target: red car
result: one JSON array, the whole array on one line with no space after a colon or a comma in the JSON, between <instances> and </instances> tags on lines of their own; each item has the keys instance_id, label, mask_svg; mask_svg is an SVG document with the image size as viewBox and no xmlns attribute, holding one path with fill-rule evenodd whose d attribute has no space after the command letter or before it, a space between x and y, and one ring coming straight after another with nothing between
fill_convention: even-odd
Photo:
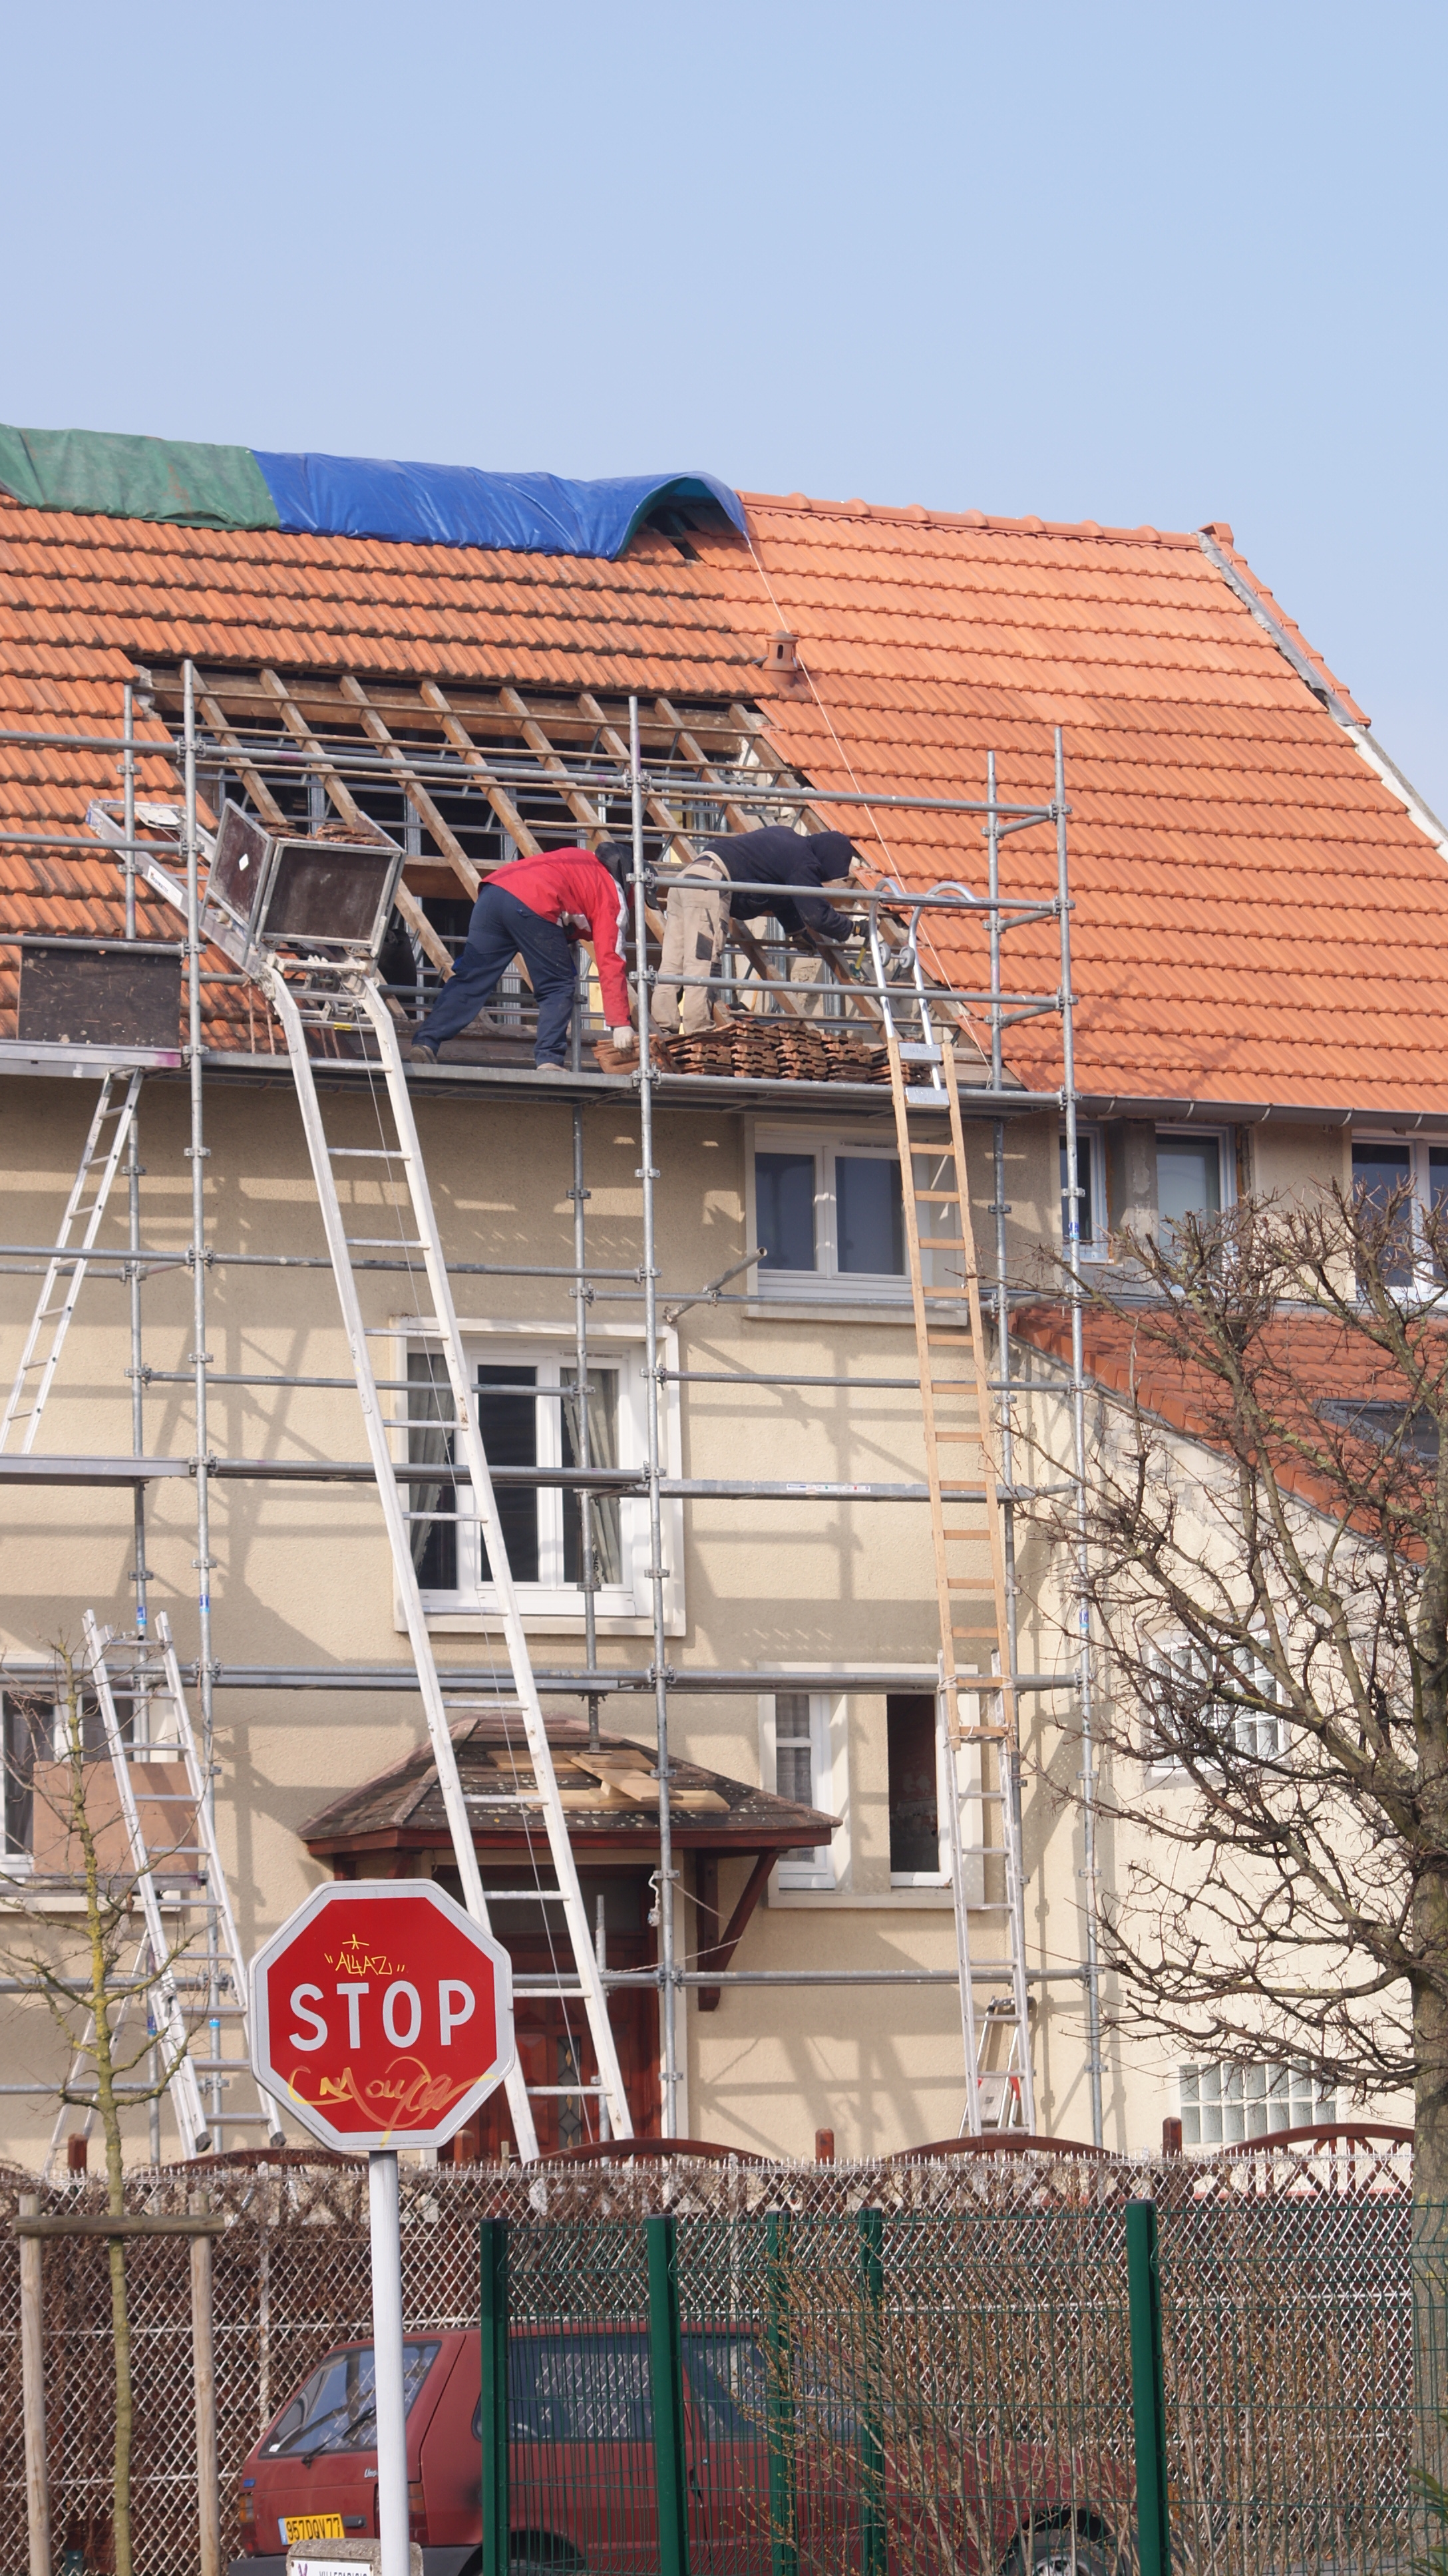
<instances>
[{"instance_id":1,"label":"red car","mask_svg":"<svg viewBox=\"0 0 1448 2576\"><path fill-rule=\"evenodd\" d=\"M510 2339L510 2515L515 2576L654 2576L658 2563L647 2334L623 2326L604 2331L516 2329ZM1129 2483L1115 2460L1055 2462L1042 2444L1011 2438L991 2445L956 2446L935 2435L894 2459L886 2440L883 2494L889 2576L1095 2576L1131 2576ZM247 2459L238 2485L239 2551L230 2576L284 2576L286 2544L294 2540L373 2536L378 2525L370 2344L334 2349L284 2407ZM736 2327L682 2333L692 2576L771 2576L764 2353L757 2336ZM426 2576L479 2576L481 2565L480 2339L476 2331L410 2337L405 2348L410 2522ZM851 2406L795 2367L794 2415L800 2440L795 2505L799 2576L861 2565L859 2466L863 2435Z\"/></svg>"}]
</instances>

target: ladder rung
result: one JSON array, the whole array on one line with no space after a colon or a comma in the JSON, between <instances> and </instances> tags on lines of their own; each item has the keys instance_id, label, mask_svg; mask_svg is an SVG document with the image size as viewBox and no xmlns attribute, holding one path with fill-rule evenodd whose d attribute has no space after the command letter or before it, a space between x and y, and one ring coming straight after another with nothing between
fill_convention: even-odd
<instances>
[{"instance_id":1,"label":"ladder rung","mask_svg":"<svg viewBox=\"0 0 1448 2576\"><path fill-rule=\"evenodd\" d=\"M911 1196L918 1202L959 1205L961 1194L953 1191L922 1189L917 1188L912 1191Z\"/></svg>"},{"instance_id":2,"label":"ladder rung","mask_svg":"<svg viewBox=\"0 0 1448 2576\"><path fill-rule=\"evenodd\" d=\"M422 1239L409 1239L390 1236L381 1238L344 1238L348 1248L375 1248L393 1251L410 1249L422 1251L429 1248Z\"/></svg>"},{"instance_id":3,"label":"ladder rung","mask_svg":"<svg viewBox=\"0 0 1448 2576\"><path fill-rule=\"evenodd\" d=\"M922 1297L959 1303L964 1301L968 1294L968 1286L963 1282L959 1286L946 1288L923 1286L921 1291Z\"/></svg>"},{"instance_id":4,"label":"ladder rung","mask_svg":"<svg viewBox=\"0 0 1448 2576\"><path fill-rule=\"evenodd\" d=\"M908 1085L903 1087L903 1096L909 1105L948 1108L950 1095L943 1086L930 1086Z\"/></svg>"},{"instance_id":5,"label":"ladder rung","mask_svg":"<svg viewBox=\"0 0 1448 2576\"><path fill-rule=\"evenodd\" d=\"M328 1146L326 1150L331 1158L370 1159L407 1162L410 1158L404 1149L368 1148L352 1148Z\"/></svg>"},{"instance_id":6,"label":"ladder rung","mask_svg":"<svg viewBox=\"0 0 1448 2576\"><path fill-rule=\"evenodd\" d=\"M952 1331L927 1331L926 1338L927 1346L953 1349L974 1348L973 1333L965 1328Z\"/></svg>"},{"instance_id":7,"label":"ladder rung","mask_svg":"<svg viewBox=\"0 0 1448 2576\"><path fill-rule=\"evenodd\" d=\"M933 1436L937 1442L966 1443L980 1447L984 1446L983 1437L980 1431L960 1430L945 1428L935 1428Z\"/></svg>"},{"instance_id":8,"label":"ladder rung","mask_svg":"<svg viewBox=\"0 0 1448 2576\"><path fill-rule=\"evenodd\" d=\"M963 1248L960 1238L917 1237L919 1249L948 1249L959 1253Z\"/></svg>"},{"instance_id":9,"label":"ladder rung","mask_svg":"<svg viewBox=\"0 0 1448 2576\"><path fill-rule=\"evenodd\" d=\"M939 1063L943 1061L943 1051L938 1045L916 1042L901 1042L898 1048L899 1059L903 1062Z\"/></svg>"}]
</instances>

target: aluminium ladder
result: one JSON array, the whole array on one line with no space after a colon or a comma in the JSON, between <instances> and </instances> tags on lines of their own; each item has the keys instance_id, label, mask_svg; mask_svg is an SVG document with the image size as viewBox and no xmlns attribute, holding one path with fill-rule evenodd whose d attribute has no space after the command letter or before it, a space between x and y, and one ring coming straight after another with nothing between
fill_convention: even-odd
<instances>
[{"instance_id":1,"label":"aluminium ladder","mask_svg":"<svg viewBox=\"0 0 1448 2576\"><path fill-rule=\"evenodd\" d=\"M133 1122L142 1079L140 1070L124 1077L112 1070L103 1077L91 1124L0 1425L0 1453L8 1448L13 1430L25 1426L13 1454L30 1455L87 1272L87 1256L93 1248Z\"/></svg>"},{"instance_id":2,"label":"aluminium ladder","mask_svg":"<svg viewBox=\"0 0 1448 2576\"><path fill-rule=\"evenodd\" d=\"M212 2142L191 2052L191 2038L175 1978L175 1958L184 1942L166 1942L153 1861L146 1844L130 1756L145 1749L124 1740L108 1654L114 1640L89 1609L82 1621L82 1670L98 1705L129 1850L129 1874L142 1904L158 2042L167 2062L167 2086L184 2156L204 2156ZM186 1836L200 1832L204 1799L192 1794L200 1786L188 1761L188 1789L164 1802L187 1809L161 1860L182 1854L191 1863L201 1858L201 1847ZM157 1803L154 1793L144 1790L147 1806Z\"/></svg>"},{"instance_id":3,"label":"aluminium ladder","mask_svg":"<svg viewBox=\"0 0 1448 2576\"><path fill-rule=\"evenodd\" d=\"M1005 1538L993 1426L991 1373L983 1326L955 1055L949 1026L934 1021L912 936L890 963L913 978L906 989L889 976L878 933L873 938L898 1142L904 1225L916 1342L940 1634L939 1703L966 2083L963 2135L1004 2123L1015 2106L1028 2133L1035 2124L1016 1761L1018 1742ZM978 2013L974 1985L995 1981L971 1966L969 1914L982 1914L1002 1927L1006 1948L995 1995ZM910 1133L909 1113L926 1109L946 1118L945 1138L927 1143ZM1005 2070L986 2067L993 2036L1009 2033ZM964 1279L933 1276L951 1254ZM989 1816L997 1819L998 1840L985 1831ZM987 1869L1003 1892L990 1893Z\"/></svg>"},{"instance_id":4,"label":"aluminium ladder","mask_svg":"<svg viewBox=\"0 0 1448 2576\"><path fill-rule=\"evenodd\" d=\"M329 966L315 992L289 986L275 957L265 954L250 968L282 1022L393 1562L467 1911L488 1932L491 1923L449 1721L449 1704L434 1656L411 1544L412 1522L390 1436L411 1426L382 1412L337 1185L335 1164L377 1164L404 1182L415 1229L411 1242L386 1244L421 1256L434 1312L410 1320L441 1349L451 1390L457 1486L469 1485L487 1553L536 1788L516 1803L542 1811L556 1884L536 1891L543 1904L562 1908L576 1984L559 1977L556 1992L581 1995L595 2056L599 2085L528 2086L519 2061L507 2079L507 2098L519 2154L529 2162L539 2153L529 2094L599 2092L615 2138L634 2134L593 1935L582 1896L504 1539L393 1018L373 969L341 969L340 992L370 1028L379 1050L396 1143L368 1149L333 1145L327 1137L307 1043L308 1018L336 1024L340 970Z\"/></svg>"},{"instance_id":5,"label":"aluminium ladder","mask_svg":"<svg viewBox=\"0 0 1448 2576\"><path fill-rule=\"evenodd\" d=\"M285 2142L274 2106L254 2083L247 2044L248 1980L214 1829L205 1765L194 1732L168 1620L161 1613L154 1642L118 1635L87 1611L83 1623L85 1680L96 1697L144 1926L132 1973L139 1975L147 1958L155 2043L171 2067L166 2087L186 2155L206 2152L213 2128L261 2127L272 2145ZM207 1999L188 2012L173 1967L189 1945L165 1941L162 1910L172 1881L201 1880L208 1932ZM239 2079L256 2098L255 2113L216 2109L208 2119L197 2078L204 2073L216 2083ZM162 1792L146 1784L147 1757L181 1764L186 1789ZM160 1806L179 1811L160 1848L148 1845L144 1820ZM94 2017L90 2014L72 2065L68 2089L74 2088L94 2037ZM47 2159L47 2171L58 2149L68 2105L61 2103ZM128 1989L112 2028L120 2034L133 1996ZM193 2046L199 2031L205 2033L212 2053L198 2060ZM240 2055L222 2055L225 2033L241 2039ZM92 2106L83 2125L89 2135L95 2113ZM181 1901L189 1911L194 1901L188 1892Z\"/></svg>"},{"instance_id":6,"label":"aluminium ladder","mask_svg":"<svg viewBox=\"0 0 1448 2576\"><path fill-rule=\"evenodd\" d=\"M152 1973L157 1979L157 2043L176 2062L178 2040L187 2052L168 2088L183 2141L194 2128L203 2143L186 2152L204 2152L212 2127L261 2127L271 2145L285 2143L275 2106L252 2076L248 2040L249 1979L216 1836L206 1763L194 1730L168 1618L159 1614L154 1642L119 1635L86 1612L83 1627L86 1674L96 1694L141 1900ZM207 1997L188 2013L169 1967L158 1889L189 1878L201 1880L207 1929ZM240 2080L257 2103L252 2113L216 2108L208 2119L196 2080L201 2073L220 2083ZM146 1785L147 1757L181 1764L185 1790L157 1791ZM176 1829L156 1851L147 1846L144 1811L176 1808ZM192 2047L198 2026L207 2033L211 2053L198 2061ZM240 2054L222 2054L227 2033L240 2040ZM118 1702L130 1712L129 1742Z\"/></svg>"}]
</instances>

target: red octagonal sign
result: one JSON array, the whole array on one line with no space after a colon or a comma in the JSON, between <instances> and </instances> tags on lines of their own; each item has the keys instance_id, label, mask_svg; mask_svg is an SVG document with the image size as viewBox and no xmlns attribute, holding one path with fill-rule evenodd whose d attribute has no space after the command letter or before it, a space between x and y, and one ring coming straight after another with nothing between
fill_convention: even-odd
<instances>
[{"instance_id":1,"label":"red octagonal sign","mask_svg":"<svg viewBox=\"0 0 1448 2576\"><path fill-rule=\"evenodd\" d=\"M507 1955L445 1892L427 1880L325 1884L300 1907L252 1960L252 2063L259 2082L325 2145L352 2151L440 2145L456 2131L506 2076L514 2061L511 1973Z\"/></svg>"}]
</instances>

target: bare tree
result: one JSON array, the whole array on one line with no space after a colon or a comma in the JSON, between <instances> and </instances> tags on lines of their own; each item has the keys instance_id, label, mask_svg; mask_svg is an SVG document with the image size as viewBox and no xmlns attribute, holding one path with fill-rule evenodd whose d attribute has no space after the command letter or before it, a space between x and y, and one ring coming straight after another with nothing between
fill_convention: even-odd
<instances>
[{"instance_id":1,"label":"bare tree","mask_svg":"<svg viewBox=\"0 0 1448 2576\"><path fill-rule=\"evenodd\" d=\"M1119 1977L1116 2022L1182 2042L1193 2057L1309 2070L1322 2088L1358 2101L1401 2087L1413 2092L1417 2196L1448 2199L1448 1216L1416 1207L1405 1187L1383 1203L1333 1190L1307 1205L1258 1200L1125 1247L1137 1276L1090 1292L1089 1333L1115 1360L1089 1474L1090 1601L1107 1649L1105 1805L1129 1857L1123 1881L1103 1909L1105 1955Z\"/></svg>"},{"instance_id":2,"label":"bare tree","mask_svg":"<svg viewBox=\"0 0 1448 2576\"><path fill-rule=\"evenodd\" d=\"M95 2111L103 2141L108 2213L119 2217L125 2211L123 2110L148 2104L165 2092L186 2049L148 2030L145 2007L186 1949L189 1935L159 1960L138 1953L135 1921L138 1881L128 1853L118 1869L105 1845L116 1819L99 1812L93 1783L110 1772L87 1740L85 1678L64 1644L56 1646L56 1735L53 1764L17 1763L14 1748L7 1748L7 1774L27 1795L48 1805L70 1852L83 1906L71 1939L69 1924L55 1927L48 1949L5 1954L9 1970L33 1983L65 2045L70 2075L57 2089L60 2100ZM131 2456L134 2436L132 2357L124 2240L113 2236L108 2244L115 2388L112 2506L115 2576L132 2576ZM151 1856L161 1866L174 1855L170 1847ZM140 2025L133 2040L124 2023L133 2014ZM177 1837L174 1852L189 1848Z\"/></svg>"}]
</instances>

